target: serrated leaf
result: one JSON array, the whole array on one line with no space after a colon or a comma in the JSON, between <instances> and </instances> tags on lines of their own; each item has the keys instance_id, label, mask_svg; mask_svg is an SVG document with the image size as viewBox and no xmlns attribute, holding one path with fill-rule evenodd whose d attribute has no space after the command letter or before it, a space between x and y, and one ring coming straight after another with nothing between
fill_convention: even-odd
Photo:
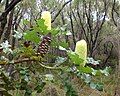
<instances>
[{"instance_id":1,"label":"serrated leaf","mask_svg":"<svg viewBox=\"0 0 120 96\"><path fill-rule=\"evenodd\" d=\"M82 66L78 68L80 72L87 73L92 73L92 69L89 67L82 67Z\"/></svg>"},{"instance_id":2,"label":"serrated leaf","mask_svg":"<svg viewBox=\"0 0 120 96\"><path fill-rule=\"evenodd\" d=\"M103 86L104 88L103 83L97 83L96 85L96 89L100 91L103 91Z\"/></svg>"},{"instance_id":3,"label":"serrated leaf","mask_svg":"<svg viewBox=\"0 0 120 96\"><path fill-rule=\"evenodd\" d=\"M83 61L80 57L79 59L79 55L78 55L74 52L68 52L68 55L73 63L76 65L80 65L81 66L80 64L84 63L83 62Z\"/></svg>"},{"instance_id":4,"label":"serrated leaf","mask_svg":"<svg viewBox=\"0 0 120 96\"><path fill-rule=\"evenodd\" d=\"M90 86L92 89L96 89L96 84L92 82L90 82Z\"/></svg>"},{"instance_id":5,"label":"serrated leaf","mask_svg":"<svg viewBox=\"0 0 120 96\"><path fill-rule=\"evenodd\" d=\"M51 29L51 34L54 36L58 34L59 30L55 29Z\"/></svg>"},{"instance_id":6,"label":"serrated leaf","mask_svg":"<svg viewBox=\"0 0 120 96\"><path fill-rule=\"evenodd\" d=\"M100 70L100 72L104 74L106 76L110 75L109 74L109 67L107 67L103 70Z\"/></svg>"},{"instance_id":7,"label":"serrated leaf","mask_svg":"<svg viewBox=\"0 0 120 96\"><path fill-rule=\"evenodd\" d=\"M45 20L43 19L38 19L37 21L37 25L38 25L40 30L44 35L50 32L47 30L47 26L44 24Z\"/></svg>"},{"instance_id":8,"label":"serrated leaf","mask_svg":"<svg viewBox=\"0 0 120 96\"><path fill-rule=\"evenodd\" d=\"M24 39L30 41L31 41L37 44L37 42L38 44L40 40L40 36L39 38L37 34L34 30L32 31L27 31L25 35L24 34Z\"/></svg>"},{"instance_id":9,"label":"serrated leaf","mask_svg":"<svg viewBox=\"0 0 120 96\"><path fill-rule=\"evenodd\" d=\"M91 76L89 74L85 74L85 78L84 79L86 83L90 83L91 81Z\"/></svg>"},{"instance_id":10,"label":"serrated leaf","mask_svg":"<svg viewBox=\"0 0 120 96\"><path fill-rule=\"evenodd\" d=\"M68 43L67 43L64 41L63 41L59 43L59 45L65 48L68 48Z\"/></svg>"}]
</instances>

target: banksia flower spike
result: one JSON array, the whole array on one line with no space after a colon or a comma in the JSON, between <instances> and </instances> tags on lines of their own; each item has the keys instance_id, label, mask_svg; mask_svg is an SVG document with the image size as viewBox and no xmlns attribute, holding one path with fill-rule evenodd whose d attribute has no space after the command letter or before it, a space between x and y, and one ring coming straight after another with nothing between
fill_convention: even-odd
<instances>
[{"instance_id":1,"label":"banksia flower spike","mask_svg":"<svg viewBox=\"0 0 120 96\"><path fill-rule=\"evenodd\" d=\"M85 40L81 40L77 42L76 45L75 49L75 53L79 55L79 59L80 57L83 61L83 63L79 65L85 66L86 62L87 54L87 44Z\"/></svg>"},{"instance_id":2,"label":"banksia flower spike","mask_svg":"<svg viewBox=\"0 0 120 96\"><path fill-rule=\"evenodd\" d=\"M49 11L43 11L41 15L41 18L45 20L44 24L46 25L48 30L51 30L51 15Z\"/></svg>"}]
</instances>

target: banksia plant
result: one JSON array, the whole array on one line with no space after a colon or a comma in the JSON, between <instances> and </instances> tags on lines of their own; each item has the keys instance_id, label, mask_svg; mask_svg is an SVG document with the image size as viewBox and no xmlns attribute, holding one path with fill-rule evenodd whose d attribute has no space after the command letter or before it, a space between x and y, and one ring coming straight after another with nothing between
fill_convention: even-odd
<instances>
[{"instance_id":1,"label":"banksia plant","mask_svg":"<svg viewBox=\"0 0 120 96\"><path fill-rule=\"evenodd\" d=\"M48 30L51 30L51 15L49 11L43 11L41 15L41 18L45 20L44 24L46 25Z\"/></svg>"},{"instance_id":2,"label":"banksia plant","mask_svg":"<svg viewBox=\"0 0 120 96\"><path fill-rule=\"evenodd\" d=\"M51 40L51 33L50 32L45 36L44 36L42 41L39 45L37 51L37 53L41 55L43 58L44 56L48 51L50 46ZM44 23L47 27L47 30L51 30L51 15L49 11L43 11L41 15L41 18L45 20Z\"/></svg>"},{"instance_id":3,"label":"banksia plant","mask_svg":"<svg viewBox=\"0 0 120 96\"><path fill-rule=\"evenodd\" d=\"M80 57L83 61L84 62L80 65L85 66L87 57L87 44L85 40L81 40L77 42L76 45L75 49L75 53L79 55L79 59Z\"/></svg>"}]
</instances>

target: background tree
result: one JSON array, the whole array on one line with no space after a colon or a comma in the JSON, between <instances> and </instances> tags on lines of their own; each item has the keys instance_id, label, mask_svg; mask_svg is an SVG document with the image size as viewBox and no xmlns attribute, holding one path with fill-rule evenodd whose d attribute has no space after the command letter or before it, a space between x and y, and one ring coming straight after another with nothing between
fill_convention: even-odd
<instances>
[{"instance_id":1,"label":"background tree","mask_svg":"<svg viewBox=\"0 0 120 96\"><path fill-rule=\"evenodd\" d=\"M79 74L75 73L78 77L70 74L65 74L61 72L60 74L59 80L63 80L62 85L57 86L53 85L52 87L46 86L46 89L43 91L44 95L47 91L50 95L49 89L54 90L55 94L58 94L60 89L64 94L63 86L67 88L66 94L71 94L77 91L79 96L79 94L88 95L98 93L104 96L103 94L107 95L112 96L119 93L118 88L119 90L119 78L118 80L119 75L119 71L118 60L120 55L119 48L119 19L120 15L119 14L119 9L120 5L117 0L0 0L0 32L1 44L7 40L11 43L11 48L16 54L12 55L12 54L6 55L1 52L2 49L0 49L0 56L5 55L6 59L12 60L15 56L19 56L14 59L18 59L18 61L15 60L15 65L11 61L9 66L2 66L8 71L10 78L15 71L15 77L25 75L31 73L33 77L36 76L35 81L38 84L38 73L44 77L41 73L45 74L46 73L52 73L57 72L53 75L59 74L58 73L56 66L60 66L63 64L56 64L56 62L62 62L67 59L69 60L64 62L63 66L66 68L64 65L69 63L70 67L75 62L80 60L76 60L77 56L72 55L72 56L65 51L70 49L72 53L75 50L76 42L82 39L86 39L88 46L88 56L97 59L101 60L100 64L96 65L95 64L91 65L91 63L88 65L96 69L92 74L96 71L97 68L101 70L109 66L113 68L112 71L113 73L108 77L101 76L94 79L96 81L102 81L106 84L105 87L104 92L94 91L90 89L93 92L89 94L83 91L78 90L86 90L86 84L79 80L78 81ZM35 47L39 45L38 41L42 41L41 36L46 36L47 31L43 34L41 30L37 27L37 23L43 22L44 21L39 21L41 17L41 13L44 11L49 11L52 15L52 31L54 35L52 37L52 41L49 53L43 58L47 61L42 61L46 64L51 65L46 67L43 63L42 65L41 62L38 66L35 60L26 59L27 55L29 58L30 56L36 58L36 54L34 52L37 48ZM33 42L31 42L27 39L16 38L17 34L21 35L28 32L35 33L38 35L33 34L27 37ZM90 83L89 81L90 79L88 75L84 75L82 79L88 80L89 84L88 85L94 89L96 86L100 90L101 87L96 84L98 83ZM42 82L43 85L39 85L34 91L39 89L39 92L43 87L45 82ZM32 86L27 85L29 90L37 85L31 84ZM0 75L4 80L6 76L4 74ZM27 44L28 48L23 45ZM41 23L42 27L46 27ZM88 66L85 70L89 70ZM55 66L55 71L53 67L50 66ZM102 72L107 72L106 69ZM117 87L110 87L115 85ZM24 73L18 73L22 71ZM62 86L62 90L59 88ZM79 88L75 86L81 86ZM107 92L111 90L111 93ZM5 62L0 59L3 63ZM35 39L37 43L34 42ZM66 69L63 68L65 72ZM28 92L29 94L28 90L24 89ZM115 70L116 76L114 73ZM5 82L8 84L9 82ZM73 86L71 84L72 81ZM75 91L73 87L76 89ZM34 36L34 38L31 37Z\"/></svg>"}]
</instances>

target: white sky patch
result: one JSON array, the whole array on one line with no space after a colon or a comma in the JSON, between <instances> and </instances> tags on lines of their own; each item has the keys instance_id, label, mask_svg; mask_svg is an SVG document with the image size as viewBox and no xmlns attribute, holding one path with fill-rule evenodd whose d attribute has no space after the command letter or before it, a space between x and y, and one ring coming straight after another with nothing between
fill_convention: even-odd
<instances>
[{"instance_id":1,"label":"white sky patch","mask_svg":"<svg viewBox=\"0 0 120 96\"><path fill-rule=\"evenodd\" d=\"M40 10L41 5L41 1L40 0L36 0L36 7L38 8L36 8L39 12L41 9Z\"/></svg>"},{"instance_id":2,"label":"white sky patch","mask_svg":"<svg viewBox=\"0 0 120 96\"><path fill-rule=\"evenodd\" d=\"M24 19L30 19L30 17L28 13L26 13L23 15Z\"/></svg>"},{"instance_id":3,"label":"white sky patch","mask_svg":"<svg viewBox=\"0 0 120 96\"><path fill-rule=\"evenodd\" d=\"M120 0L116 0L118 2L119 2L120 5Z\"/></svg>"},{"instance_id":4,"label":"white sky patch","mask_svg":"<svg viewBox=\"0 0 120 96\"><path fill-rule=\"evenodd\" d=\"M102 21L104 17L105 13L106 12L100 13L98 13L99 16L97 17L97 13L97 11L93 11L92 13L93 19L93 21L97 21L97 19L98 17L98 19ZM109 21L109 20L108 16L105 16L105 20L108 21Z\"/></svg>"},{"instance_id":5,"label":"white sky patch","mask_svg":"<svg viewBox=\"0 0 120 96\"><path fill-rule=\"evenodd\" d=\"M31 12L30 10L32 10L28 8L24 14L23 15L24 20L25 19L30 20L30 16Z\"/></svg>"}]
</instances>

